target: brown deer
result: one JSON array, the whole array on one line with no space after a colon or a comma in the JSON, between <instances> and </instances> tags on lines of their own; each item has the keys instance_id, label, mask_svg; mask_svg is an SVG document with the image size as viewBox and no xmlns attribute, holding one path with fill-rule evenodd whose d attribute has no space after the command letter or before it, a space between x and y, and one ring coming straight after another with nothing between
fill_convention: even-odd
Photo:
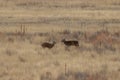
<instances>
[{"instance_id":1,"label":"brown deer","mask_svg":"<svg viewBox=\"0 0 120 80\"><path fill-rule=\"evenodd\" d=\"M74 46L78 47L79 45L79 44L78 40L68 40L64 39L60 42L62 42L67 46Z\"/></svg>"},{"instance_id":2,"label":"brown deer","mask_svg":"<svg viewBox=\"0 0 120 80\"><path fill-rule=\"evenodd\" d=\"M53 48L56 43L57 42L54 41L50 42L45 42L40 45L44 48L49 48L49 49Z\"/></svg>"}]
</instances>

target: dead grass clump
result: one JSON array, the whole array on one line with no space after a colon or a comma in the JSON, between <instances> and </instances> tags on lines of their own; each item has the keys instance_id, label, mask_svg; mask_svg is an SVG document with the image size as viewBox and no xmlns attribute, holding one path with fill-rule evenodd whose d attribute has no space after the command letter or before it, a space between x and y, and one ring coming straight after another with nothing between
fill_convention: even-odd
<instances>
[{"instance_id":1,"label":"dead grass clump","mask_svg":"<svg viewBox=\"0 0 120 80\"><path fill-rule=\"evenodd\" d=\"M51 72L47 72L43 74L42 74L40 78L40 80L53 80L52 73Z\"/></svg>"},{"instance_id":2,"label":"dead grass clump","mask_svg":"<svg viewBox=\"0 0 120 80\"><path fill-rule=\"evenodd\" d=\"M71 34L71 31L69 30L65 30L62 32L65 36L67 34Z\"/></svg>"},{"instance_id":3,"label":"dead grass clump","mask_svg":"<svg viewBox=\"0 0 120 80\"><path fill-rule=\"evenodd\" d=\"M118 70L120 73L120 68Z\"/></svg>"},{"instance_id":4,"label":"dead grass clump","mask_svg":"<svg viewBox=\"0 0 120 80\"><path fill-rule=\"evenodd\" d=\"M108 43L104 42L100 42L94 45L94 50L98 52L96 53L102 53L108 50L113 52L117 51L116 50L113 46Z\"/></svg>"},{"instance_id":5,"label":"dead grass clump","mask_svg":"<svg viewBox=\"0 0 120 80\"><path fill-rule=\"evenodd\" d=\"M60 62L56 61L53 63L55 66L60 66Z\"/></svg>"},{"instance_id":6,"label":"dead grass clump","mask_svg":"<svg viewBox=\"0 0 120 80\"><path fill-rule=\"evenodd\" d=\"M8 75L8 73L4 71L1 75L0 73L0 78L1 78Z\"/></svg>"},{"instance_id":7,"label":"dead grass clump","mask_svg":"<svg viewBox=\"0 0 120 80\"><path fill-rule=\"evenodd\" d=\"M113 36L118 37L120 37L120 32L117 32L113 34Z\"/></svg>"},{"instance_id":8,"label":"dead grass clump","mask_svg":"<svg viewBox=\"0 0 120 80\"><path fill-rule=\"evenodd\" d=\"M66 46L65 47L65 51L70 51L70 48Z\"/></svg>"},{"instance_id":9,"label":"dead grass clump","mask_svg":"<svg viewBox=\"0 0 120 80\"><path fill-rule=\"evenodd\" d=\"M95 33L89 38L90 42L94 43L93 44L97 43L101 41L105 41L103 42L108 41L108 37L110 36L110 33L106 31L102 30L103 31L99 31Z\"/></svg>"},{"instance_id":10,"label":"dead grass clump","mask_svg":"<svg viewBox=\"0 0 120 80\"><path fill-rule=\"evenodd\" d=\"M105 50L101 48L95 47L94 49L97 53L101 54L105 52Z\"/></svg>"},{"instance_id":11,"label":"dead grass clump","mask_svg":"<svg viewBox=\"0 0 120 80\"><path fill-rule=\"evenodd\" d=\"M82 34L82 32L78 32L80 31L76 32L73 32L72 34L73 38L78 39L79 39Z\"/></svg>"},{"instance_id":12,"label":"dead grass clump","mask_svg":"<svg viewBox=\"0 0 120 80\"><path fill-rule=\"evenodd\" d=\"M57 36L53 35L50 35L50 37L48 37L48 41L52 41L56 42L57 40Z\"/></svg>"},{"instance_id":13,"label":"dead grass clump","mask_svg":"<svg viewBox=\"0 0 120 80\"><path fill-rule=\"evenodd\" d=\"M15 50L11 49L6 49L5 54L8 54L6 55L11 56L17 53Z\"/></svg>"},{"instance_id":14,"label":"dead grass clump","mask_svg":"<svg viewBox=\"0 0 120 80\"><path fill-rule=\"evenodd\" d=\"M100 73L95 73L97 74L94 74L88 77L89 78L85 80L108 80L108 79L105 75Z\"/></svg>"},{"instance_id":15,"label":"dead grass clump","mask_svg":"<svg viewBox=\"0 0 120 80\"><path fill-rule=\"evenodd\" d=\"M36 33L36 35L43 36L49 36L49 33Z\"/></svg>"},{"instance_id":16,"label":"dead grass clump","mask_svg":"<svg viewBox=\"0 0 120 80\"><path fill-rule=\"evenodd\" d=\"M67 80L67 76L64 75L66 74L60 74L57 78L56 80Z\"/></svg>"},{"instance_id":17,"label":"dead grass clump","mask_svg":"<svg viewBox=\"0 0 120 80\"><path fill-rule=\"evenodd\" d=\"M91 75L89 75L89 77L85 80L108 80L108 76L107 67L108 69L107 65L103 65L102 69L99 71Z\"/></svg>"},{"instance_id":18,"label":"dead grass clump","mask_svg":"<svg viewBox=\"0 0 120 80\"><path fill-rule=\"evenodd\" d=\"M65 74L66 73L60 73L60 74L56 76L52 76L54 75L50 72L45 72L45 73L41 75L40 80L87 80L88 76L88 74L83 72L79 72L78 70L78 72L70 71Z\"/></svg>"},{"instance_id":19,"label":"dead grass clump","mask_svg":"<svg viewBox=\"0 0 120 80\"><path fill-rule=\"evenodd\" d=\"M58 33L53 32L49 33L51 32L47 33L45 33L44 36L45 36L45 40L43 41L55 41L56 42L59 38L57 34Z\"/></svg>"},{"instance_id":20,"label":"dead grass clump","mask_svg":"<svg viewBox=\"0 0 120 80\"><path fill-rule=\"evenodd\" d=\"M67 73L65 74L67 75L63 74L63 73L58 76L56 80L86 80L88 76L88 74L83 72L71 72L71 71Z\"/></svg>"},{"instance_id":21,"label":"dead grass clump","mask_svg":"<svg viewBox=\"0 0 120 80\"><path fill-rule=\"evenodd\" d=\"M79 48L79 49L81 52L86 51L90 52L94 49L91 49L94 47L89 47L81 45Z\"/></svg>"},{"instance_id":22,"label":"dead grass clump","mask_svg":"<svg viewBox=\"0 0 120 80\"><path fill-rule=\"evenodd\" d=\"M115 52L116 50L116 48L111 45L107 45L105 46L106 50L107 50Z\"/></svg>"},{"instance_id":23,"label":"dead grass clump","mask_svg":"<svg viewBox=\"0 0 120 80\"><path fill-rule=\"evenodd\" d=\"M17 30L16 29L16 33L13 35L18 35L22 37L25 37L27 32L27 30L28 28L24 25L21 24L20 28Z\"/></svg>"},{"instance_id":24,"label":"dead grass clump","mask_svg":"<svg viewBox=\"0 0 120 80\"><path fill-rule=\"evenodd\" d=\"M6 54L9 56L13 55L12 54L11 50L6 50Z\"/></svg>"},{"instance_id":25,"label":"dead grass clump","mask_svg":"<svg viewBox=\"0 0 120 80\"><path fill-rule=\"evenodd\" d=\"M31 34L29 34L25 36L26 40L29 40L30 41L33 35Z\"/></svg>"},{"instance_id":26,"label":"dead grass clump","mask_svg":"<svg viewBox=\"0 0 120 80\"><path fill-rule=\"evenodd\" d=\"M27 61L22 57L20 55L18 58L20 62L24 62L23 63Z\"/></svg>"},{"instance_id":27,"label":"dead grass clump","mask_svg":"<svg viewBox=\"0 0 120 80\"><path fill-rule=\"evenodd\" d=\"M95 48L94 49L98 52L100 53L107 50L113 51L117 51L116 50L113 45L114 45L114 42L112 38L111 37L111 33L107 31L103 30L99 31L93 34L89 39L89 41L93 44Z\"/></svg>"},{"instance_id":28,"label":"dead grass clump","mask_svg":"<svg viewBox=\"0 0 120 80\"><path fill-rule=\"evenodd\" d=\"M14 38L10 37L8 37L8 42L14 43L12 42L14 42Z\"/></svg>"},{"instance_id":29,"label":"dead grass clump","mask_svg":"<svg viewBox=\"0 0 120 80\"><path fill-rule=\"evenodd\" d=\"M18 3L20 4L16 4L16 6L23 6L21 7L27 6L27 3Z\"/></svg>"},{"instance_id":30,"label":"dead grass clump","mask_svg":"<svg viewBox=\"0 0 120 80\"><path fill-rule=\"evenodd\" d=\"M88 76L86 73L81 72L78 72L74 73L74 76L75 80L86 80Z\"/></svg>"}]
</instances>

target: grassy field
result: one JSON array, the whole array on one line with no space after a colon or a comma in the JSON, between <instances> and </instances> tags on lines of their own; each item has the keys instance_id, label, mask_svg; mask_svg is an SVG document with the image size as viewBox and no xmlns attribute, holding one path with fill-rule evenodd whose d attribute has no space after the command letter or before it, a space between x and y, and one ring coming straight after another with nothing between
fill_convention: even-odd
<instances>
[{"instance_id":1,"label":"grassy field","mask_svg":"<svg viewBox=\"0 0 120 80\"><path fill-rule=\"evenodd\" d=\"M120 78L120 20L120 0L0 0L0 80L119 80ZM68 47L66 46L60 41L64 38L74 38L78 40L80 46L75 48L74 46ZM52 40L56 40L56 45L51 49L44 48L40 45L43 43ZM100 41L102 41L103 45L95 44ZM25 27L25 33L21 29L21 27ZM101 31L107 31L105 33ZM108 41L105 39L108 38ZM105 35L109 34L109 36ZM104 47L107 45L108 47Z\"/></svg>"}]
</instances>

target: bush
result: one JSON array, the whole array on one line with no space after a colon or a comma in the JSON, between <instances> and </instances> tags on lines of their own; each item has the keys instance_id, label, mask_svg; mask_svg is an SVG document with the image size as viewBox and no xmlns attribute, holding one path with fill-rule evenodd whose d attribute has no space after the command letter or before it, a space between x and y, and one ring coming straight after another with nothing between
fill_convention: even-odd
<instances>
[{"instance_id":1,"label":"bush","mask_svg":"<svg viewBox=\"0 0 120 80\"><path fill-rule=\"evenodd\" d=\"M52 73L50 72L46 72L45 74L41 75L40 80L53 80L52 77Z\"/></svg>"},{"instance_id":2,"label":"bush","mask_svg":"<svg viewBox=\"0 0 120 80\"><path fill-rule=\"evenodd\" d=\"M12 42L14 42L14 38L10 37L8 38L8 42L14 43Z\"/></svg>"},{"instance_id":3,"label":"bush","mask_svg":"<svg viewBox=\"0 0 120 80\"><path fill-rule=\"evenodd\" d=\"M75 80L87 80L85 79L89 76L85 73L77 72L75 73L74 74Z\"/></svg>"},{"instance_id":4,"label":"bush","mask_svg":"<svg viewBox=\"0 0 120 80\"><path fill-rule=\"evenodd\" d=\"M86 80L88 76L86 73L80 72L69 72L65 74L60 74L57 78L57 80Z\"/></svg>"},{"instance_id":5,"label":"bush","mask_svg":"<svg viewBox=\"0 0 120 80\"><path fill-rule=\"evenodd\" d=\"M17 53L16 51L12 49L13 50L9 49L6 49L5 54L8 54L6 55L11 56Z\"/></svg>"},{"instance_id":6,"label":"bush","mask_svg":"<svg viewBox=\"0 0 120 80\"><path fill-rule=\"evenodd\" d=\"M63 34L70 34L72 32L69 30L65 30L64 29Z\"/></svg>"}]
</instances>

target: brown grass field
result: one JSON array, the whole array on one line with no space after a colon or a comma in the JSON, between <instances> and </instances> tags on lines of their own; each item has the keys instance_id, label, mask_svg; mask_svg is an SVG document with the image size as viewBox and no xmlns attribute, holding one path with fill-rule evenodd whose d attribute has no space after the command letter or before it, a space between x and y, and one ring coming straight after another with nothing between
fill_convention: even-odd
<instances>
[{"instance_id":1,"label":"brown grass field","mask_svg":"<svg viewBox=\"0 0 120 80\"><path fill-rule=\"evenodd\" d=\"M0 0L0 80L120 80L120 0ZM70 47L64 45L61 41L63 38L70 39L76 39L79 43L79 47L72 46ZM47 41L53 41L53 40L57 42L51 49L42 47L41 44Z\"/></svg>"}]
</instances>

